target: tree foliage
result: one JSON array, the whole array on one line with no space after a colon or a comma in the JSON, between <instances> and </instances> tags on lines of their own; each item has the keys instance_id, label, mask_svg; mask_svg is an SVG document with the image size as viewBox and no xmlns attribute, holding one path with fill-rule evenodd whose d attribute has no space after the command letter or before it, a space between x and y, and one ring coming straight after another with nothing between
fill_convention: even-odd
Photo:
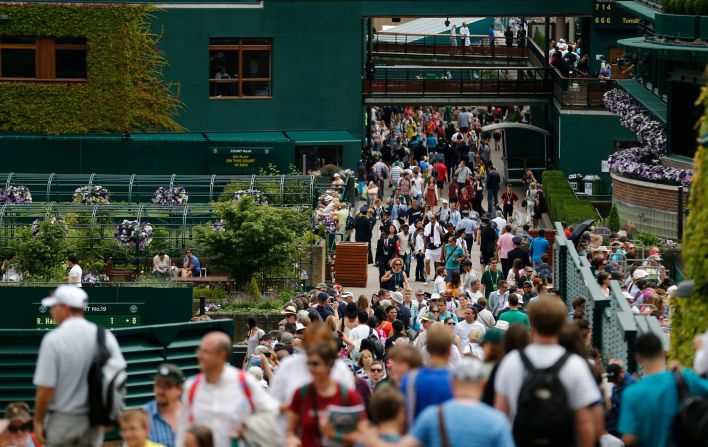
<instances>
[{"instance_id":1,"label":"tree foliage","mask_svg":"<svg viewBox=\"0 0 708 447\"><path fill-rule=\"evenodd\" d=\"M208 225L196 228L197 241L204 245L210 254L209 264L223 270L240 285L246 285L260 271L293 270L294 263L298 263L305 243L304 236L308 222L308 215L289 208L276 208L266 205L257 205L251 197L245 197L235 202L219 202L213 204L217 215L223 223L225 231L215 231Z\"/></svg>"},{"instance_id":2,"label":"tree foliage","mask_svg":"<svg viewBox=\"0 0 708 447\"><path fill-rule=\"evenodd\" d=\"M696 282L690 298L678 298L674 300L674 313L672 318L671 355L685 365L692 365L695 351L692 342L694 337L708 330L708 255L708 239L705 232L708 227L708 156L706 148L702 146L697 149L694 162L696 173L693 178L688 206L690 210L685 229L682 247L682 253L685 264L685 275ZM702 98L706 107L706 113L702 120L701 132L704 137L708 134L708 87L703 87Z\"/></svg>"},{"instance_id":3,"label":"tree foliage","mask_svg":"<svg viewBox=\"0 0 708 447\"><path fill-rule=\"evenodd\" d=\"M66 274L66 261L69 254L69 245L66 238L66 229L63 224L53 223L50 219L38 222L35 235L30 227L25 227L19 230L20 236L20 242L19 249L17 254L21 270L26 273L25 280L42 282L63 281Z\"/></svg>"},{"instance_id":4,"label":"tree foliage","mask_svg":"<svg viewBox=\"0 0 708 447\"><path fill-rule=\"evenodd\" d=\"M620 230L620 222L618 210L617 205L613 204L609 215L607 221L607 226L612 232L616 232Z\"/></svg>"}]
</instances>

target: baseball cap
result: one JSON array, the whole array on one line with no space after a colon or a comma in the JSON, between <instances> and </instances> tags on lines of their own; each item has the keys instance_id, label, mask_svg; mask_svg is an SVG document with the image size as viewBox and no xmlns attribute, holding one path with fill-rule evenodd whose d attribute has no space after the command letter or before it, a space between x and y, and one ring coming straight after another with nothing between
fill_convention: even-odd
<instances>
[{"instance_id":1,"label":"baseball cap","mask_svg":"<svg viewBox=\"0 0 708 447\"><path fill-rule=\"evenodd\" d=\"M438 293L432 293L429 299L432 300L439 300L441 299L441 295Z\"/></svg>"},{"instance_id":2,"label":"baseball cap","mask_svg":"<svg viewBox=\"0 0 708 447\"><path fill-rule=\"evenodd\" d=\"M318 301L327 301L329 297L329 294L325 292L320 292L317 296Z\"/></svg>"},{"instance_id":3,"label":"baseball cap","mask_svg":"<svg viewBox=\"0 0 708 447\"><path fill-rule=\"evenodd\" d=\"M649 258L646 258L650 261L661 261L662 259L663 258L659 255L661 254L653 254L647 257Z\"/></svg>"},{"instance_id":4,"label":"baseball cap","mask_svg":"<svg viewBox=\"0 0 708 447\"><path fill-rule=\"evenodd\" d=\"M24 423L28 422L32 420L28 404L24 402L13 402L8 405L5 410L5 418L9 421L20 421Z\"/></svg>"},{"instance_id":5,"label":"baseball cap","mask_svg":"<svg viewBox=\"0 0 708 447\"><path fill-rule=\"evenodd\" d=\"M455 366L452 371L452 375L453 379L458 381L475 382L482 380L485 377L484 372L483 363L479 360L475 358L465 358Z\"/></svg>"},{"instance_id":6,"label":"baseball cap","mask_svg":"<svg viewBox=\"0 0 708 447\"><path fill-rule=\"evenodd\" d=\"M87 303L87 294L83 289L72 285L61 285L54 290L50 296L45 298L41 301L41 305L47 307L51 307L58 304L62 304L77 309L83 308Z\"/></svg>"},{"instance_id":7,"label":"baseball cap","mask_svg":"<svg viewBox=\"0 0 708 447\"><path fill-rule=\"evenodd\" d=\"M631 278L635 281L646 277L649 275L647 271L642 269L636 269L633 273Z\"/></svg>"},{"instance_id":8,"label":"baseball cap","mask_svg":"<svg viewBox=\"0 0 708 447\"><path fill-rule=\"evenodd\" d=\"M522 240L521 237L516 236L512 238L512 243L515 244L521 244Z\"/></svg>"},{"instance_id":9,"label":"baseball cap","mask_svg":"<svg viewBox=\"0 0 708 447\"><path fill-rule=\"evenodd\" d=\"M306 328L303 324L298 322L297 324L296 322L296 332L298 332L302 330L306 329Z\"/></svg>"},{"instance_id":10,"label":"baseball cap","mask_svg":"<svg viewBox=\"0 0 708 447\"><path fill-rule=\"evenodd\" d=\"M342 298L344 299L349 298L353 298L353 293L349 292L343 292L341 295Z\"/></svg>"},{"instance_id":11,"label":"baseball cap","mask_svg":"<svg viewBox=\"0 0 708 447\"><path fill-rule=\"evenodd\" d=\"M164 363L158 366L157 371L155 375L155 380L164 380L172 382L177 385L182 384L184 380L184 376L182 371L177 365L169 363Z\"/></svg>"},{"instance_id":12,"label":"baseball cap","mask_svg":"<svg viewBox=\"0 0 708 447\"><path fill-rule=\"evenodd\" d=\"M327 285L325 283L321 282L316 285L316 289L327 289Z\"/></svg>"},{"instance_id":13,"label":"baseball cap","mask_svg":"<svg viewBox=\"0 0 708 447\"><path fill-rule=\"evenodd\" d=\"M421 316L421 321L432 321L427 312Z\"/></svg>"},{"instance_id":14,"label":"baseball cap","mask_svg":"<svg viewBox=\"0 0 708 447\"><path fill-rule=\"evenodd\" d=\"M523 281L522 287L533 287L533 283L529 281L525 281L524 283Z\"/></svg>"}]
</instances>

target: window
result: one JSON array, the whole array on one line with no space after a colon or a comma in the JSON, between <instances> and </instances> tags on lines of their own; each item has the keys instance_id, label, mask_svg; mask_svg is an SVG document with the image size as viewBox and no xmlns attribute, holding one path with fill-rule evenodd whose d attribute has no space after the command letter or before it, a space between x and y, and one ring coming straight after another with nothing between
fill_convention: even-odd
<instances>
[{"instance_id":1,"label":"window","mask_svg":"<svg viewBox=\"0 0 708 447\"><path fill-rule=\"evenodd\" d=\"M0 36L0 80L24 80L28 79L47 80L85 80L87 76L87 67L86 58L88 46L86 38L55 38L13 37Z\"/></svg>"},{"instance_id":2,"label":"window","mask_svg":"<svg viewBox=\"0 0 708 447\"><path fill-rule=\"evenodd\" d=\"M209 53L209 94L211 99L260 98L272 98L272 77L271 68L272 40L268 38L210 38Z\"/></svg>"}]
</instances>

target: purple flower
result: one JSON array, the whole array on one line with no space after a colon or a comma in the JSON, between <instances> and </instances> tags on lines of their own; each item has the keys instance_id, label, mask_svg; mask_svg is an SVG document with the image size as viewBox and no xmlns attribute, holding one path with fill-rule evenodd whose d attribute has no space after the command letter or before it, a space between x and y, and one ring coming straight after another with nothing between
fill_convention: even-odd
<instances>
[{"instance_id":1,"label":"purple flower","mask_svg":"<svg viewBox=\"0 0 708 447\"><path fill-rule=\"evenodd\" d=\"M640 179L663 183L682 185L689 185L695 170L661 166L661 160L665 157L667 146L667 136L665 127L647 112L627 93L618 89L614 89L607 92L604 97L604 102L607 109L619 117L621 123L635 133L641 145L615 153L609 157L609 163L610 169L621 174Z\"/></svg>"}]
</instances>

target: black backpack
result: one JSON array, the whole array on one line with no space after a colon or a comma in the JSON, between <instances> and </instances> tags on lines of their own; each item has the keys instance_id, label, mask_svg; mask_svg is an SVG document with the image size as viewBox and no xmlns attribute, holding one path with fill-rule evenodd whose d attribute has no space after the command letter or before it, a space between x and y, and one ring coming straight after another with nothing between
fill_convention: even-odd
<instances>
[{"instance_id":1,"label":"black backpack","mask_svg":"<svg viewBox=\"0 0 708 447\"><path fill-rule=\"evenodd\" d=\"M346 220L345 229L347 231L351 231L355 229L355 218L350 215L348 215Z\"/></svg>"},{"instance_id":2,"label":"black backpack","mask_svg":"<svg viewBox=\"0 0 708 447\"><path fill-rule=\"evenodd\" d=\"M677 382L678 392L680 403L678 412L675 417L673 422L672 429L673 439L678 447L690 446L693 447L703 447L708 446L708 400L698 396L692 396L689 391L682 373L674 370L673 374Z\"/></svg>"},{"instance_id":3,"label":"black backpack","mask_svg":"<svg viewBox=\"0 0 708 447\"><path fill-rule=\"evenodd\" d=\"M575 445L575 431L574 414L569 405L567 393L559 377L559 372L571 354L566 351L557 362L547 369L536 369L521 349L519 353L527 373L519 392L516 416L514 421L513 432L514 438L518 447L554 446L570 446Z\"/></svg>"},{"instance_id":4,"label":"black backpack","mask_svg":"<svg viewBox=\"0 0 708 447\"><path fill-rule=\"evenodd\" d=\"M123 359L112 355L106 346L105 328L97 326L97 346L88 374L88 398L90 427L105 425L114 425L118 423L118 419L124 408L124 402L126 394L126 365Z\"/></svg>"},{"instance_id":5,"label":"black backpack","mask_svg":"<svg viewBox=\"0 0 708 447\"><path fill-rule=\"evenodd\" d=\"M369 334L367 338L373 346L375 352L372 353L376 359L381 360L384 356L384 348L378 336L374 332L374 330L370 328Z\"/></svg>"}]
</instances>

